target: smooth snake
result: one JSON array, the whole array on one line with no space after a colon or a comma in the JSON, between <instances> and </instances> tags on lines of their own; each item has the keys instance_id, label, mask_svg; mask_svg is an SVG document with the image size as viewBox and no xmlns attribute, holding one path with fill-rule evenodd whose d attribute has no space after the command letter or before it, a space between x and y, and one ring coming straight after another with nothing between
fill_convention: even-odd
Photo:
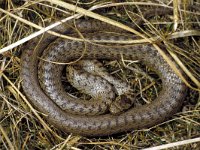
<instances>
[{"instance_id":1,"label":"smooth snake","mask_svg":"<svg viewBox=\"0 0 200 150\"><path fill-rule=\"evenodd\" d=\"M119 45L113 47L106 44L101 45L75 41L55 37L46 33L42 38L36 38L32 40L25 46L21 59L21 74L23 90L29 100L38 110L47 115L46 119L52 124L63 131L88 136L100 136L107 135L138 129L149 127L162 122L178 111L181 106L185 96L186 90L186 86L174 72L151 44ZM45 56L45 60L59 62L69 62L77 59L81 57L86 45L86 52L83 56L83 59L101 59L116 60L121 59L121 55L125 59L138 60L142 61L148 66L154 69L158 74L162 81L162 89L156 99L152 103L141 106L142 107L131 108L124 112L118 115L113 115L108 113L96 115L90 115L90 112L101 110L101 106L95 108L96 101L88 106L85 102L75 100L71 98L65 93L65 96L58 95L60 91L63 92L62 84L60 80L64 66L41 60L38 58ZM122 30L117 28L96 20L76 20L76 26L79 31L85 33L83 36L88 39L103 40L127 40L127 35L122 36L106 35L98 32L99 30L104 31L112 31L114 32ZM60 33L73 34L71 28L65 24L62 24L54 30ZM47 91L52 95L50 96L46 95L40 86L38 78L48 79L48 81L44 81L49 88ZM39 60L42 65L47 65L41 70L45 75L38 76L38 66ZM57 98L56 103L51 100L50 97ZM141 19L138 22L140 26ZM50 84L50 80L54 80ZM96 33L90 35L89 33ZM70 113L74 111L76 113ZM170 13L171 11L166 12Z\"/></svg>"}]
</instances>

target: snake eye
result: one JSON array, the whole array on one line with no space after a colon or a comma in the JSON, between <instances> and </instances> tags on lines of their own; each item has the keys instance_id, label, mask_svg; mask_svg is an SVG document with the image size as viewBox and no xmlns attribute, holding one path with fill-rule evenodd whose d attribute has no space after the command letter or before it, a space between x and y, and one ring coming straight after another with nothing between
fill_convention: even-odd
<instances>
[{"instance_id":1,"label":"snake eye","mask_svg":"<svg viewBox=\"0 0 200 150\"><path fill-rule=\"evenodd\" d=\"M127 94L123 94L119 96L118 96L115 101L111 104L110 108L110 112L115 115L116 115L130 108L132 105L135 99L133 95Z\"/></svg>"},{"instance_id":2,"label":"snake eye","mask_svg":"<svg viewBox=\"0 0 200 150\"><path fill-rule=\"evenodd\" d=\"M122 105L128 105L126 104L131 105L132 105L133 101L132 103L131 97L128 96L123 94L123 95L120 96L121 101L120 99L121 106Z\"/></svg>"}]
</instances>

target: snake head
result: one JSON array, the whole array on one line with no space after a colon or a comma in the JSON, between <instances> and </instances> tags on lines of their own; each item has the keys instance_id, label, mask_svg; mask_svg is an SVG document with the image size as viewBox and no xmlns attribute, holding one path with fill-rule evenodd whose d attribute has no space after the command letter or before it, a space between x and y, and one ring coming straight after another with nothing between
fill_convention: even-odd
<instances>
[{"instance_id":1,"label":"snake head","mask_svg":"<svg viewBox=\"0 0 200 150\"><path fill-rule=\"evenodd\" d=\"M116 99L111 105L109 109L111 114L117 115L122 112L130 108L132 105L135 99L135 96L132 94L121 94L123 95L119 95Z\"/></svg>"}]
</instances>

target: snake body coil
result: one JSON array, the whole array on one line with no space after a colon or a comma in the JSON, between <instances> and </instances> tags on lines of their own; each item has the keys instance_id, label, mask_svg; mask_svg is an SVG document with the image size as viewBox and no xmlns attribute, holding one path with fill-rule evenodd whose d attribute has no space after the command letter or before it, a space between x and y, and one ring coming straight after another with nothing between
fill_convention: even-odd
<instances>
[{"instance_id":1,"label":"snake body coil","mask_svg":"<svg viewBox=\"0 0 200 150\"><path fill-rule=\"evenodd\" d=\"M143 106L129 109L125 112L118 115L104 114L98 115L90 114L90 112L98 111L102 107L95 108L95 105L91 104L90 106L85 105L84 103L70 100L69 96L57 95L61 90L61 81L57 81L61 78L61 73L63 69L63 65L59 65L48 62L40 61L42 65L46 65L42 71L45 75L41 75L43 79L48 78L52 83L44 81L49 89L50 96L45 93L40 86L38 79L38 65L39 61L38 57L41 57L42 53L46 56L44 60L60 62L69 62L78 58L82 55L85 44L85 42L81 42L58 38L58 39L54 36L46 34L38 44L39 40L38 38L29 42L22 54L21 63L22 68L21 70L22 86L25 93L28 98L35 107L40 111L47 114L47 120L55 126L63 130L64 131L87 136L107 135L127 131L134 129L139 129L152 126L165 120L178 111L184 98L186 87L179 77L175 74L169 66L163 59L154 47L148 44L146 45L125 45L113 47L109 46L86 43L86 52L83 56L83 59L106 59L113 60L120 59L122 55L124 59L135 59L140 60L155 70L159 75L162 81L162 89L158 96L151 104L147 104ZM81 32L84 31L86 33L91 32L95 32L99 30L109 30L107 31L117 30L104 23L93 20L91 21L81 21L77 23L77 27ZM119 40L125 40L126 36L118 37L101 35L97 33L94 37L90 36L86 38L102 40L104 39ZM64 25L61 25L55 30L61 33L71 34L71 30ZM49 97L55 97L56 101L52 101ZM85 109L83 114L79 115L83 110ZM53 91L58 88L57 93ZM71 113L71 111L75 111L75 113ZM68 99L63 100L63 97Z\"/></svg>"}]
</instances>

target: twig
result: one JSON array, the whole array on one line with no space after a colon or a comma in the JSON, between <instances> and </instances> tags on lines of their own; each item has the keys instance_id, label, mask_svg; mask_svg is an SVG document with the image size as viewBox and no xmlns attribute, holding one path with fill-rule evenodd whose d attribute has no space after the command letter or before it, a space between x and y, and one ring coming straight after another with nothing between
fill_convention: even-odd
<instances>
[{"instance_id":1,"label":"twig","mask_svg":"<svg viewBox=\"0 0 200 150\"><path fill-rule=\"evenodd\" d=\"M192 139L190 139L176 142L162 145L149 148L142 149L145 150L159 150L171 148L177 146L186 145L184 144L189 144L197 142L200 142L200 137Z\"/></svg>"}]
</instances>

